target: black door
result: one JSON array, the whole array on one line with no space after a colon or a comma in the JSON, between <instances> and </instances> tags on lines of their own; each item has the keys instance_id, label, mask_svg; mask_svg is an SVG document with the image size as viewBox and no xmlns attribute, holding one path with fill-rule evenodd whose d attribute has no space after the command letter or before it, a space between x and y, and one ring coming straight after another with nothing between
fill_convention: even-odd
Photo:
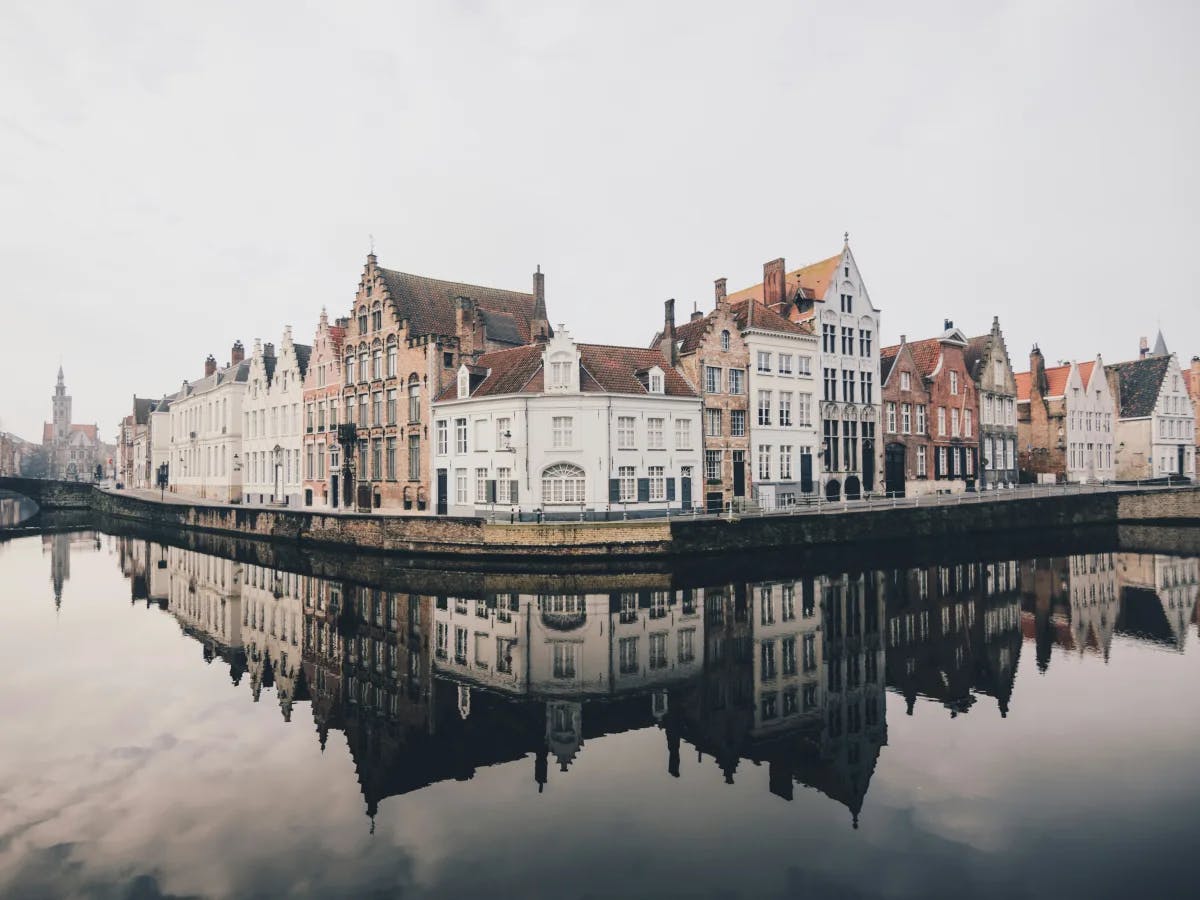
<instances>
[{"instance_id":1,"label":"black door","mask_svg":"<svg viewBox=\"0 0 1200 900\"><path fill-rule=\"evenodd\" d=\"M813 492L813 458L811 453L803 453L800 459L801 491L805 494L809 494Z\"/></svg>"},{"instance_id":2,"label":"black door","mask_svg":"<svg viewBox=\"0 0 1200 900\"><path fill-rule=\"evenodd\" d=\"M874 488L875 463L874 454L874 443L873 439L864 439L862 443L862 490L866 492L871 492Z\"/></svg>"},{"instance_id":3,"label":"black door","mask_svg":"<svg viewBox=\"0 0 1200 900\"><path fill-rule=\"evenodd\" d=\"M437 490L436 515L446 515L448 510L447 505L448 479L448 474L446 469L437 469Z\"/></svg>"},{"instance_id":4,"label":"black door","mask_svg":"<svg viewBox=\"0 0 1200 900\"><path fill-rule=\"evenodd\" d=\"M741 497L745 496L745 474L744 451L735 450L733 453L733 492L735 497Z\"/></svg>"},{"instance_id":5,"label":"black door","mask_svg":"<svg viewBox=\"0 0 1200 900\"><path fill-rule=\"evenodd\" d=\"M892 443L885 446L885 489L888 495L898 497L905 497L906 465L906 448L903 444Z\"/></svg>"},{"instance_id":6,"label":"black door","mask_svg":"<svg viewBox=\"0 0 1200 900\"><path fill-rule=\"evenodd\" d=\"M339 480L337 475L331 475L330 483L331 487L330 498L331 496L331 508L336 509L339 504Z\"/></svg>"},{"instance_id":7,"label":"black door","mask_svg":"<svg viewBox=\"0 0 1200 900\"><path fill-rule=\"evenodd\" d=\"M840 499L841 491L840 483L835 479L834 479L827 482L825 490L826 498L827 500L834 501Z\"/></svg>"},{"instance_id":8,"label":"black door","mask_svg":"<svg viewBox=\"0 0 1200 900\"><path fill-rule=\"evenodd\" d=\"M846 478L844 487L846 498L852 500L860 499L861 495L861 487L859 477L851 475Z\"/></svg>"},{"instance_id":9,"label":"black door","mask_svg":"<svg viewBox=\"0 0 1200 900\"><path fill-rule=\"evenodd\" d=\"M692 506L692 479L690 475L681 477L681 502L683 510L690 510Z\"/></svg>"},{"instance_id":10,"label":"black door","mask_svg":"<svg viewBox=\"0 0 1200 900\"><path fill-rule=\"evenodd\" d=\"M1177 472L1181 477L1185 477L1185 449L1184 445L1179 445L1177 449L1178 451L1178 459Z\"/></svg>"}]
</instances>

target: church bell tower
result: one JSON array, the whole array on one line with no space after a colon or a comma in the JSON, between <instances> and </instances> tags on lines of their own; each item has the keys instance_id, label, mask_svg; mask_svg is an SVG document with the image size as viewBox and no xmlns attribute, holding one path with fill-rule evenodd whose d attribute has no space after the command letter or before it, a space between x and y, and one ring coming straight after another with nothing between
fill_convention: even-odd
<instances>
[{"instance_id":1,"label":"church bell tower","mask_svg":"<svg viewBox=\"0 0 1200 900\"><path fill-rule=\"evenodd\" d=\"M61 365L58 372L54 396L52 400L53 420L53 430L55 441L65 440L69 435L71 420L71 397L65 393L64 377Z\"/></svg>"}]
</instances>

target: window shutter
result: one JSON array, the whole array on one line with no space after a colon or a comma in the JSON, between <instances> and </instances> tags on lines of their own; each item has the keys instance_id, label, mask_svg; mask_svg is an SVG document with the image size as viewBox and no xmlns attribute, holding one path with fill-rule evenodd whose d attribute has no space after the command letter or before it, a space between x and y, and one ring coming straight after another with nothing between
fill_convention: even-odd
<instances>
[{"instance_id":1,"label":"window shutter","mask_svg":"<svg viewBox=\"0 0 1200 900\"><path fill-rule=\"evenodd\" d=\"M942 474L941 469L941 460L942 456L941 449L937 447L932 448L934 460L934 478L940 478Z\"/></svg>"},{"instance_id":2,"label":"window shutter","mask_svg":"<svg viewBox=\"0 0 1200 900\"><path fill-rule=\"evenodd\" d=\"M637 498L639 503L644 503L649 501L650 487L650 483L648 478L637 478Z\"/></svg>"},{"instance_id":3,"label":"window shutter","mask_svg":"<svg viewBox=\"0 0 1200 900\"><path fill-rule=\"evenodd\" d=\"M513 505L518 503L518 490L519 482L513 479L510 483L510 501Z\"/></svg>"},{"instance_id":4,"label":"window shutter","mask_svg":"<svg viewBox=\"0 0 1200 900\"><path fill-rule=\"evenodd\" d=\"M673 477L666 479L666 498L668 502L673 502L676 498L676 481Z\"/></svg>"},{"instance_id":5,"label":"window shutter","mask_svg":"<svg viewBox=\"0 0 1200 900\"><path fill-rule=\"evenodd\" d=\"M494 479L489 479L486 483L486 502L491 503L495 503L497 499L497 481Z\"/></svg>"},{"instance_id":6,"label":"window shutter","mask_svg":"<svg viewBox=\"0 0 1200 900\"><path fill-rule=\"evenodd\" d=\"M616 503L620 502L620 482L618 478L609 478L609 501L612 503Z\"/></svg>"}]
</instances>

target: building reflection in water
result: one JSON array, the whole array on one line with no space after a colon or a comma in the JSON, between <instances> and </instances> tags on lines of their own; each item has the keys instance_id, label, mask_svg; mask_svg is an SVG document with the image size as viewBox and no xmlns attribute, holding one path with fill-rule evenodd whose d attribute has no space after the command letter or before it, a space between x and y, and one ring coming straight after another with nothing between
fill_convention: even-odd
<instances>
[{"instance_id":1,"label":"building reflection in water","mask_svg":"<svg viewBox=\"0 0 1200 900\"><path fill-rule=\"evenodd\" d=\"M652 727L663 733L667 774L679 776L688 744L699 766L711 765L733 784L743 763L768 767L770 792L791 801L797 785L816 790L846 807L855 827L886 738L886 690L903 697L911 716L920 697L940 705L953 717L969 711L984 697L1002 717L1009 711L1023 640L1033 643L1038 669L1047 669L1053 648L1109 658L1116 633L1180 651L1197 616L1198 562L1195 558L1105 553L1020 561L975 562L890 570L808 575L800 578L683 589L647 589L575 594L492 593L469 597L407 593L289 573L147 542L119 539L118 556L135 600L167 610L202 647L205 661L225 663L235 686L247 678L254 702L272 689L283 719L292 722L297 702L308 702L322 749L333 730L345 734L368 813L373 819L382 801L448 779L467 780L481 767L526 759L538 792L603 736ZM47 537L56 587L69 575L70 538Z\"/></svg>"},{"instance_id":2,"label":"building reflection in water","mask_svg":"<svg viewBox=\"0 0 1200 900\"><path fill-rule=\"evenodd\" d=\"M56 609L61 608L64 588L71 575L71 552L95 552L101 548L100 532L87 530L85 531L52 533L42 535L43 555L50 554L50 577Z\"/></svg>"}]
</instances>

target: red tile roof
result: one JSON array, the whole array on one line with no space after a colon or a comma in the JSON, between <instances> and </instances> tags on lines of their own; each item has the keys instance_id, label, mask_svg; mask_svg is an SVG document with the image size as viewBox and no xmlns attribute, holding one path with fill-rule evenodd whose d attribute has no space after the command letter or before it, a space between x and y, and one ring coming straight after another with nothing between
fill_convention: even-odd
<instances>
[{"instance_id":1,"label":"red tile roof","mask_svg":"<svg viewBox=\"0 0 1200 900\"><path fill-rule=\"evenodd\" d=\"M762 302L752 299L743 299L732 304L732 311L739 329L753 328L792 334L813 334L813 329L810 323L801 324L790 321L766 306Z\"/></svg>"},{"instance_id":2,"label":"red tile roof","mask_svg":"<svg viewBox=\"0 0 1200 900\"><path fill-rule=\"evenodd\" d=\"M1047 388L1044 396L1048 398L1056 398L1065 396L1066 387L1070 372L1070 365L1063 365L1045 369ZM1031 393L1031 372L1015 373L1017 389L1017 396L1019 401L1028 401ZM1095 364L1093 360L1078 365L1083 385L1087 386Z\"/></svg>"},{"instance_id":3,"label":"red tile roof","mask_svg":"<svg viewBox=\"0 0 1200 900\"><path fill-rule=\"evenodd\" d=\"M834 256L789 272L785 276L785 296L790 301L798 295L808 299L822 301L830 282L834 276L843 256L840 252ZM763 302L763 284L759 283L728 295L728 299L733 302L751 299Z\"/></svg>"},{"instance_id":4,"label":"red tile roof","mask_svg":"<svg viewBox=\"0 0 1200 900\"><path fill-rule=\"evenodd\" d=\"M608 393L649 394L648 390L638 376L656 365L663 370L665 394L672 396L697 397L697 392L681 374L667 363L657 349L584 344L577 344L581 358L580 389L582 393ZM476 367L487 371L487 375L471 393L471 397L492 396L519 393L541 393L544 389L544 374L542 368L543 345L535 344L486 354L477 359ZM449 385L438 397L438 401L456 399L458 385Z\"/></svg>"},{"instance_id":5,"label":"red tile roof","mask_svg":"<svg viewBox=\"0 0 1200 900\"><path fill-rule=\"evenodd\" d=\"M93 424L89 425L83 424L72 424L70 428L72 432L85 434L92 441L97 443L98 437L97 426ZM54 428L53 423L44 423L43 436L43 444L50 443L53 438L53 432Z\"/></svg>"}]
</instances>

